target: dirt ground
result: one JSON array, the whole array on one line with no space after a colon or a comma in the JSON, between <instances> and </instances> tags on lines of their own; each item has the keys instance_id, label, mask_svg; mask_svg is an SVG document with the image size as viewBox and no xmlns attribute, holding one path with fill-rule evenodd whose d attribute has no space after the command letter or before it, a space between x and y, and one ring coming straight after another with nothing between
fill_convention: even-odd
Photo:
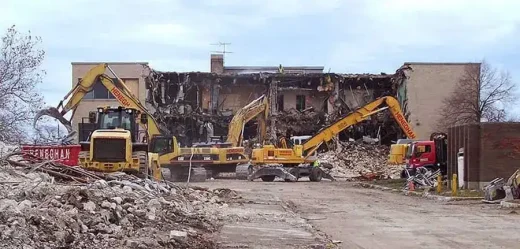
<instances>
[{"instance_id":1,"label":"dirt ground","mask_svg":"<svg viewBox=\"0 0 520 249\"><path fill-rule=\"evenodd\" d=\"M330 248L335 245L339 248L517 248L520 240L520 234L517 230L520 219L520 215L516 211L474 201L470 202L439 202L422 198L405 196L400 194L356 187L352 183L323 181L319 183L303 182L294 183L228 180L215 180L195 185L211 188L230 188L238 192L242 197L229 204L229 208L223 209L222 218L225 224L220 233L218 240L221 248Z\"/></svg>"}]
</instances>

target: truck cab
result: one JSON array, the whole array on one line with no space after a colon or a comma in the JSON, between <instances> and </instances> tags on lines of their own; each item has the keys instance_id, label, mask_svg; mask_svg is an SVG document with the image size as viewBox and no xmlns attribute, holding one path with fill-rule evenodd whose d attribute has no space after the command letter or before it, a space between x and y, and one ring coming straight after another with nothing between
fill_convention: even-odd
<instances>
[{"instance_id":1,"label":"truck cab","mask_svg":"<svg viewBox=\"0 0 520 249\"><path fill-rule=\"evenodd\" d=\"M405 156L406 168L411 175L415 174L417 168L424 167L430 170L434 171L440 169L442 175L445 175L447 171L447 142L446 135L442 133L436 133L431 135L431 141L416 141L409 143ZM401 176L404 177L406 175L403 170Z\"/></svg>"},{"instance_id":2,"label":"truck cab","mask_svg":"<svg viewBox=\"0 0 520 249\"><path fill-rule=\"evenodd\" d=\"M408 146L405 156L406 167L409 169L415 169L419 167L426 167L435 165L436 162L435 157L436 149L433 141L414 141L416 142L411 142Z\"/></svg>"}]
</instances>

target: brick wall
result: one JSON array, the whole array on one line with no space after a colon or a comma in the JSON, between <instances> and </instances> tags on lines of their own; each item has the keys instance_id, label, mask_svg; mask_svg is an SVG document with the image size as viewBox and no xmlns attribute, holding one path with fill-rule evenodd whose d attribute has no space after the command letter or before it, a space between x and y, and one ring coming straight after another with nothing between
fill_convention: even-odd
<instances>
[{"instance_id":1,"label":"brick wall","mask_svg":"<svg viewBox=\"0 0 520 249\"><path fill-rule=\"evenodd\" d=\"M468 188L481 188L486 185L489 181L499 177L507 179L520 167L520 123L484 123L479 125L469 125L453 127L449 129L448 136L448 176L451 177L453 173L457 173L457 153L459 148L464 148L464 167L465 171L464 180Z\"/></svg>"},{"instance_id":2,"label":"brick wall","mask_svg":"<svg viewBox=\"0 0 520 249\"><path fill-rule=\"evenodd\" d=\"M520 166L520 123L486 123L481 125L481 152L480 163L481 167L480 174L480 181L488 182L498 177L509 178Z\"/></svg>"}]
</instances>

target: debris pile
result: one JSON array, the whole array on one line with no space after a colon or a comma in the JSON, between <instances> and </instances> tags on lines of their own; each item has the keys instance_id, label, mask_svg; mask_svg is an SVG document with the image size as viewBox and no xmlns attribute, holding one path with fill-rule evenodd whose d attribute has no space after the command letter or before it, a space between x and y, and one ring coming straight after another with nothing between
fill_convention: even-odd
<instances>
[{"instance_id":1,"label":"debris pile","mask_svg":"<svg viewBox=\"0 0 520 249\"><path fill-rule=\"evenodd\" d=\"M387 164L389 150L388 146L380 145L367 144L360 142L345 142L341 141L337 143L337 147L335 151L330 151L320 154L319 158L321 162L329 163L333 166L330 173L334 178L356 178L369 180L376 179L399 178L402 167L390 165Z\"/></svg>"},{"instance_id":2,"label":"debris pile","mask_svg":"<svg viewBox=\"0 0 520 249\"><path fill-rule=\"evenodd\" d=\"M96 174L86 175L78 169L63 170L57 163L43 162L33 164L10 158L10 160L0 159L0 248L76 248L217 248L211 236L219 227L215 213L227 206L223 200L229 197L231 190L219 189L213 192L203 189L183 188L167 182L159 183L120 173L101 176ZM60 171L65 177L53 174Z\"/></svg>"},{"instance_id":3,"label":"debris pile","mask_svg":"<svg viewBox=\"0 0 520 249\"><path fill-rule=\"evenodd\" d=\"M4 157L18 149L18 146L9 145L1 141L0 142L0 157Z\"/></svg>"},{"instance_id":4,"label":"debris pile","mask_svg":"<svg viewBox=\"0 0 520 249\"><path fill-rule=\"evenodd\" d=\"M417 187L433 187L437 186L437 177L441 174L439 170L434 171L427 169L423 167L419 167L418 169L417 167L415 174L411 175L408 170L404 170L407 178L407 183L405 187L408 189L410 185L411 184L408 183L413 182L414 188Z\"/></svg>"},{"instance_id":5,"label":"debris pile","mask_svg":"<svg viewBox=\"0 0 520 249\"><path fill-rule=\"evenodd\" d=\"M318 112L311 109L307 110L299 111L295 109L291 109L281 113L276 116L276 128L278 133L285 134L289 128L296 134L313 134L325 125L326 119L324 112Z\"/></svg>"}]
</instances>

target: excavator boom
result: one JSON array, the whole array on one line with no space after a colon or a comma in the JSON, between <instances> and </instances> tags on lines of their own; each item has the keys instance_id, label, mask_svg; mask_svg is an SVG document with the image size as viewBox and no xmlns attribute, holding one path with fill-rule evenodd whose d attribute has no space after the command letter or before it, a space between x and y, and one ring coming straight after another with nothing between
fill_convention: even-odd
<instances>
[{"instance_id":1,"label":"excavator boom","mask_svg":"<svg viewBox=\"0 0 520 249\"><path fill-rule=\"evenodd\" d=\"M70 134L72 129L70 121L63 117L71 110L74 112L87 93L91 91L98 80L103 84L112 95L116 98L120 105L126 108L133 108L147 115L147 121L145 129L147 130L147 134L150 138L161 133L159 126L153 117L148 112L144 106L140 102L131 92L121 80L116 76L117 80L115 82L109 77L105 73L107 69L111 71L113 75L116 75L109 66L108 64L104 63L94 67L77 83L73 89L66 94L64 98L59 104L57 108L51 108L42 110L35 116L35 123L41 116L46 115L51 116L57 119L66 126ZM68 99L65 105L62 103ZM74 115L73 112L71 119Z\"/></svg>"},{"instance_id":2,"label":"excavator boom","mask_svg":"<svg viewBox=\"0 0 520 249\"><path fill-rule=\"evenodd\" d=\"M404 117L401 111L398 101L392 97L388 96L380 98L349 114L343 118L329 126L324 128L308 140L302 145L295 145L291 148L276 148L272 145L265 145L261 148L253 149L252 156L252 165L251 172L248 176L249 181L260 177L264 181L273 181L275 177L279 177L287 181L296 181L303 176L309 176L309 181L320 181L324 177L333 180L335 179L320 168L323 167L317 159L312 156L321 144L325 143L331 140L342 131L366 119L372 115L386 109L390 109L390 111L400 126L409 138L417 137ZM380 108L381 104L386 104L386 107Z\"/></svg>"},{"instance_id":3,"label":"excavator boom","mask_svg":"<svg viewBox=\"0 0 520 249\"><path fill-rule=\"evenodd\" d=\"M106 63L93 67L66 95L56 108L50 108L39 112L36 116L34 122L44 115L48 115L56 118L67 127L69 133L66 139L70 141L75 134L69 121L63 116L73 110L71 120L78 106L88 92L92 91L95 85L99 82L112 94L119 103L119 107L98 107L97 112L89 112L89 122L96 125L96 129L89 134L89 142L80 141L79 164L84 168L105 172L123 171L136 173L141 176L148 177L150 168L155 179L160 179L161 175L159 154L149 151L149 141L163 134L154 118L131 92L124 83ZM146 131L146 143L139 142L137 137L138 129L138 124L143 126ZM107 69L116 77L115 81L105 74Z\"/></svg>"},{"instance_id":4,"label":"excavator boom","mask_svg":"<svg viewBox=\"0 0 520 249\"><path fill-rule=\"evenodd\" d=\"M366 105L331 125L323 129L303 144L303 151L310 151L312 152L323 143L329 141L342 131L355 124L359 123L376 113L385 109L386 107L378 109L382 104L385 104L390 111L397 122L408 138L415 140L416 136L402 113L399 103L396 99L390 96L384 96ZM311 152L306 154L312 154Z\"/></svg>"},{"instance_id":5,"label":"excavator boom","mask_svg":"<svg viewBox=\"0 0 520 249\"><path fill-rule=\"evenodd\" d=\"M265 137L265 121L267 117L269 109L269 104L268 99L264 94L258 98L239 110L234 116L229 126L228 131L228 135L227 142L231 143L233 147L241 146L243 138L243 132L245 124L254 118L258 116L260 117L259 124L259 141L263 141Z\"/></svg>"}]
</instances>

